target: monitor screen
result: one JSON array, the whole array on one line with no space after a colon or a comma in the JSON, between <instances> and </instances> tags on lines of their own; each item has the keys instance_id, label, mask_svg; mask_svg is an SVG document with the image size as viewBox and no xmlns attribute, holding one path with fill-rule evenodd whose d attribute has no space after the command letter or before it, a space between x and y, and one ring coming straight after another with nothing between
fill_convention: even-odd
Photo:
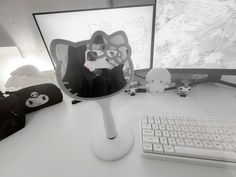
<instances>
[{"instance_id":1,"label":"monitor screen","mask_svg":"<svg viewBox=\"0 0 236 177\"><path fill-rule=\"evenodd\" d=\"M236 0L167 0L156 0L156 7L154 47L153 62L153 68L160 67L175 69L195 69L201 71L206 71L210 69L228 70L236 69Z\"/></svg>"},{"instance_id":2,"label":"monitor screen","mask_svg":"<svg viewBox=\"0 0 236 177\"><path fill-rule=\"evenodd\" d=\"M153 17L153 13L154 5L141 5L143 6L123 7L96 9L73 11L54 12L46 13L39 13L33 14L47 49L49 49L50 44L53 39L61 39L68 40L73 42L77 42L90 39L92 34L96 31L99 30L103 31L109 35L110 34L117 31L124 31L127 35L132 51L131 59L134 65L134 69L143 69L150 68L151 58L152 31ZM48 50L50 56L51 56L50 51Z\"/></svg>"}]
</instances>

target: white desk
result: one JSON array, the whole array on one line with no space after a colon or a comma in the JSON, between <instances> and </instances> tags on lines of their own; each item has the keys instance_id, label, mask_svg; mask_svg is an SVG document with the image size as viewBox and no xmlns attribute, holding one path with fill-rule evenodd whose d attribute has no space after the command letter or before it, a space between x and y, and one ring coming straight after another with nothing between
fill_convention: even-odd
<instances>
[{"instance_id":1,"label":"white desk","mask_svg":"<svg viewBox=\"0 0 236 177\"><path fill-rule=\"evenodd\" d=\"M99 126L103 126L101 110L96 102L84 102L74 105L69 104L71 100L66 97L62 103L41 110L27 115L27 124L25 128L6 139L0 142L0 177L118 177L122 176L137 177L191 177L189 176L198 177L204 176L209 177L229 177L236 176L236 168L220 168L209 166L204 166L193 164L187 164L168 161L154 160L147 159L140 156L140 138L139 119L140 115L147 113L154 113L189 115L219 115L236 116L236 89L219 85L198 85L185 99L176 95L175 91L168 91L156 96L146 93L139 93L133 97L126 94L122 94L113 98L111 104L115 119L126 123L133 129L135 136L135 143L130 153L122 159L114 162L107 162L97 159L90 150L90 137L93 129Z\"/></svg>"}]
</instances>

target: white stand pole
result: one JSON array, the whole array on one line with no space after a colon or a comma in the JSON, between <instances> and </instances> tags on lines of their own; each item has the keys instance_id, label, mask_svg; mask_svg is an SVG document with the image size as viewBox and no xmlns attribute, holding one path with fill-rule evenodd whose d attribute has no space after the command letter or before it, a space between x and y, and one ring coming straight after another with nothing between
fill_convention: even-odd
<instances>
[{"instance_id":1,"label":"white stand pole","mask_svg":"<svg viewBox=\"0 0 236 177\"><path fill-rule=\"evenodd\" d=\"M112 114L110 104L111 106L111 99L110 97L102 100L99 100L98 102L101 108L103 113L103 117L104 125L106 133L106 137L109 139L114 139L117 135L116 127L115 124L114 119Z\"/></svg>"},{"instance_id":2,"label":"white stand pole","mask_svg":"<svg viewBox=\"0 0 236 177\"><path fill-rule=\"evenodd\" d=\"M109 160L107 161L117 160L121 158L127 154L133 146L134 140L133 132L126 126L120 123L118 123L116 128L116 126L112 114L110 106L110 98L106 98L106 99L99 100L98 102L101 107L103 114L105 132L104 129L99 129L96 131L94 133L91 140L91 147L94 154L99 158L103 160Z\"/></svg>"}]
</instances>

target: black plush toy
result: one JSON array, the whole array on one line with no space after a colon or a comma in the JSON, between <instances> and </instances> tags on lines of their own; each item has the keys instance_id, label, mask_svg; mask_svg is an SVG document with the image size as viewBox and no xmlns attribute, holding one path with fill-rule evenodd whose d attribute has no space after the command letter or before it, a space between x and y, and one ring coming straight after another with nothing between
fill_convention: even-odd
<instances>
[{"instance_id":1,"label":"black plush toy","mask_svg":"<svg viewBox=\"0 0 236 177\"><path fill-rule=\"evenodd\" d=\"M25 124L25 114L23 106L21 104L18 99L15 95L9 95L8 97L4 97L3 94L0 97L0 140L1 140L12 134L21 129L24 128Z\"/></svg>"},{"instance_id":2,"label":"black plush toy","mask_svg":"<svg viewBox=\"0 0 236 177\"><path fill-rule=\"evenodd\" d=\"M181 97L185 97L189 94L193 87L192 84L188 83L185 83L179 82L176 84L177 94Z\"/></svg>"},{"instance_id":3,"label":"black plush toy","mask_svg":"<svg viewBox=\"0 0 236 177\"><path fill-rule=\"evenodd\" d=\"M50 83L45 83L47 84L42 84L28 87L17 91L16 92L12 92L8 93L11 95L14 94L19 100L19 101L22 105L24 109L25 113L29 113L46 107L56 104L62 101L63 97L61 92L59 88L55 85Z\"/></svg>"},{"instance_id":4,"label":"black plush toy","mask_svg":"<svg viewBox=\"0 0 236 177\"><path fill-rule=\"evenodd\" d=\"M56 85L49 83L45 84L42 84L29 87L13 92L6 92L4 95L1 91L0 94L0 140L1 140L21 129L24 128L25 124L25 114L56 104L62 101L63 97L63 96L60 90Z\"/></svg>"}]
</instances>

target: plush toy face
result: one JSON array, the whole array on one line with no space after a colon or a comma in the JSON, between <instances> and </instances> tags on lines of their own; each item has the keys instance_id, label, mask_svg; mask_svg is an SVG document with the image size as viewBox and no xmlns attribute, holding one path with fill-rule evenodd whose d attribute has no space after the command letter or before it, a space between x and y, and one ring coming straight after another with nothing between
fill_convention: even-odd
<instances>
[{"instance_id":1,"label":"plush toy face","mask_svg":"<svg viewBox=\"0 0 236 177\"><path fill-rule=\"evenodd\" d=\"M178 87L177 88L177 94L182 97L186 97L190 92L192 89L192 87L190 86L183 85Z\"/></svg>"},{"instance_id":2,"label":"plush toy face","mask_svg":"<svg viewBox=\"0 0 236 177\"><path fill-rule=\"evenodd\" d=\"M104 68L108 69L112 69L117 66L124 63L130 56L131 53L127 38L125 34L120 32L117 32L110 35L106 35L102 33L99 31L93 35L90 43L88 44L87 49L85 53L85 62L84 66L91 71L98 69Z\"/></svg>"},{"instance_id":3,"label":"plush toy face","mask_svg":"<svg viewBox=\"0 0 236 177\"><path fill-rule=\"evenodd\" d=\"M29 98L26 100L25 105L30 108L37 107L45 104L49 101L49 97L48 96L44 94L40 94L40 96L38 92L32 92L31 94L31 98Z\"/></svg>"},{"instance_id":4,"label":"plush toy face","mask_svg":"<svg viewBox=\"0 0 236 177\"><path fill-rule=\"evenodd\" d=\"M146 82L147 82L146 86L149 90L150 92L155 93L159 93L163 91L164 91L165 88L168 88L171 81L171 76L167 69L160 68L156 68L149 71L146 77Z\"/></svg>"}]
</instances>

